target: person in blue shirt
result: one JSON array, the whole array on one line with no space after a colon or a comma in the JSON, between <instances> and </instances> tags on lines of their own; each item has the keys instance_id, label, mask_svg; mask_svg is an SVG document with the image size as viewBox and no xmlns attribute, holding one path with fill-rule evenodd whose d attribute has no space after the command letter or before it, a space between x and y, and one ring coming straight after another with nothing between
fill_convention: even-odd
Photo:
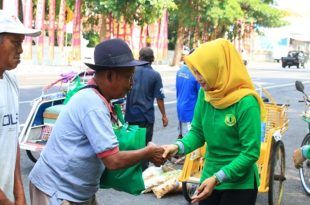
<instances>
[{"instance_id":1,"label":"person in blue shirt","mask_svg":"<svg viewBox=\"0 0 310 205\"><path fill-rule=\"evenodd\" d=\"M141 66L136 67L133 79L133 85L132 89L128 92L127 97L126 104L125 119L129 124L134 125L138 125L142 127L146 128L146 146L152 139L153 133L153 129L155 117L154 108L154 100L156 99L159 109L162 115L162 119L163 127L166 127L168 124L168 119L165 112L164 100L165 96L163 90L163 86L161 77L159 73L153 69L151 65L154 60L154 54L152 49L148 47L140 49L139 56L139 60L150 62L148 64ZM142 166L145 170L148 166L148 162L144 162Z\"/></svg>"},{"instance_id":2,"label":"person in blue shirt","mask_svg":"<svg viewBox=\"0 0 310 205\"><path fill-rule=\"evenodd\" d=\"M196 79L188 68L186 64L182 64L176 75L176 87L177 107L177 111L179 123L178 128L179 133L178 137L179 139L181 138L189 131L192 119L193 119L194 110L198 95L198 92L200 88L200 84L198 83ZM185 55L190 53L186 52L188 53L183 52L182 55L182 60L184 56Z\"/></svg>"}]
</instances>

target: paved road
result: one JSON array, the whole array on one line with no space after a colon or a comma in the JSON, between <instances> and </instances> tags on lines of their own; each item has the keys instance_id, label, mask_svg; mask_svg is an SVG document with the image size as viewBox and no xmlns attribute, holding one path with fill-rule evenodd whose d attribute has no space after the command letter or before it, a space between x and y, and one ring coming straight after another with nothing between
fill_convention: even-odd
<instances>
[{"instance_id":1,"label":"paved road","mask_svg":"<svg viewBox=\"0 0 310 205\"><path fill-rule=\"evenodd\" d=\"M293 167L291 160L293 149L300 144L303 137L307 132L306 124L300 118L300 114L304 108L302 104L298 103L298 99L301 99L301 94L295 91L294 84L295 80L301 80L305 83L306 91L310 92L310 69L281 69L279 64L255 64L249 65L249 71L255 83L267 87L274 98L280 103L286 103L290 104L289 113L290 124L289 129L286 133L283 140L286 148L286 174L287 180L285 184L285 189L282 205L309 204L310 198L305 195L300 184L297 172ZM154 130L154 142L160 144L172 143L177 135L177 120L175 104L175 90L174 86L176 68L157 67L163 77L163 81L166 94L166 108L169 121L168 127L162 129L160 114L156 110L156 120ZM51 72L41 69L37 69L38 72L32 72L18 71L17 76L21 83L21 105L20 109L21 122L24 122L31 107L26 102L40 95L42 85L46 85L54 80L59 72L64 72L64 69L60 68ZM165 196L161 199L157 199L153 194L147 194L135 197L130 195L112 190L101 190L97 195L101 204L110 205L118 204L139 205L170 205L178 204L183 205L187 204L182 195L180 194ZM22 151L21 165L24 183L27 194L27 198L29 201L28 192L28 183L27 176L34 165L27 157L24 151ZM257 205L263 205L267 204L267 195L259 193Z\"/></svg>"}]
</instances>

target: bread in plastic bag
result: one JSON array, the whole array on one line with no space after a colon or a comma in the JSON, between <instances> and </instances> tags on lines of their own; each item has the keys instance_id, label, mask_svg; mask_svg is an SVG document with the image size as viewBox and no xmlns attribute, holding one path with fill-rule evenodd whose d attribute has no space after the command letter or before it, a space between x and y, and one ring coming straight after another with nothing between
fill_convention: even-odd
<instances>
[{"instance_id":1,"label":"bread in plastic bag","mask_svg":"<svg viewBox=\"0 0 310 205\"><path fill-rule=\"evenodd\" d=\"M153 193L154 193L157 198L161 198L168 193L174 192L178 192L182 190L182 186L181 181L180 183L176 177L174 177L157 186L152 188Z\"/></svg>"}]
</instances>

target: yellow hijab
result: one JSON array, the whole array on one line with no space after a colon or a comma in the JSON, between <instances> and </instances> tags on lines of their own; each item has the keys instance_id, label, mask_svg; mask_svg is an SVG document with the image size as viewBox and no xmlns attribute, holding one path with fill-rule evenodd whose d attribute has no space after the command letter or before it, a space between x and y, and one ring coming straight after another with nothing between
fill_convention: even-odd
<instances>
[{"instance_id":1,"label":"yellow hijab","mask_svg":"<svg viewBox=\"0 0 310 205\"><path fill-rule=\"evenodd\" d=\"M244 96L251 95L255 96L260 106L262 121L265 121L266 116L266 112L264 104L261 98L255 90L254 86L245 66L242 61L240 55L232 43L224 39L218 39L200 45L192 54L184 57L184 61L193 73L193 68L197 69L202 76L206 81L210 89L205 92L205 100L210 103L214 107L218 109L224 109L234 104L244 97Z\"/></svg>"}]
</instances>

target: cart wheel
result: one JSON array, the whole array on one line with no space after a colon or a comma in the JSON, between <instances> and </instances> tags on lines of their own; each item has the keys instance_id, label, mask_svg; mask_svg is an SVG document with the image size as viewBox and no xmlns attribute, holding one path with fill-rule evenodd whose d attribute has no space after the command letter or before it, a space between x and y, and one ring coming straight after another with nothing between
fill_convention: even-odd
<instances>
[{"instance_id":1,"label":"cart wheel","mask_svg":"<svg viewBox=\"0 0 310 205\"><path fill-rule=\"evenodd\" d=\"M286 64L284 63L282 63L282 68L285 68L286 66Z\"/></svg>"},{"instance_id":2,"label":"cart wheel","mask_svg":"<svg viewBox=\"0 0 310 205\"><path fill-rule=\"evenodd\" d=\"M285 152L284 145L282 141L277 141L273 146L271 158L271 162L269 179L269 183L268 200L269 205L280 205L282 200L283 192L283 183L285 180Z\"/></svg>"},{"instance_id":3,"label":"cart wheel","mask_svg":"<svg viewBox=\"0 0 310 205\"><path fill-rule=\"evenodd\" d=\"M303 187L303 188L308 195L310 195L310 161L308 158L305 162L304 160L302 167L299 170L300 180L301 178L301 183ZM304 138L302 143L301 146L306 145L310 145L310 133L308 133Z\"/></svg>"},{"instance_id":4,"label":"cart wheel","mask_svg":"<svg viewBox=\"0 0 310 205\"><path fill-rule=\"evenodd\" d=\"M182 182L182 189L183 195L185 198L189 203L191 202L191 198L194 194L199 186L199 184L197 183L186 182Z\"/></svg>"},{"instance_id":5,"label":"cart wheel","mask_svg":"<svg viewBox=\"0 0 310 205\"><path fill-rule=\"evenodd\" d=\"M26 150L26 153L28 157L32 162L36 163L37 161L40 156L40 153L42 152L31 152L30 150Z\"/></svg>"}]
</instances>

